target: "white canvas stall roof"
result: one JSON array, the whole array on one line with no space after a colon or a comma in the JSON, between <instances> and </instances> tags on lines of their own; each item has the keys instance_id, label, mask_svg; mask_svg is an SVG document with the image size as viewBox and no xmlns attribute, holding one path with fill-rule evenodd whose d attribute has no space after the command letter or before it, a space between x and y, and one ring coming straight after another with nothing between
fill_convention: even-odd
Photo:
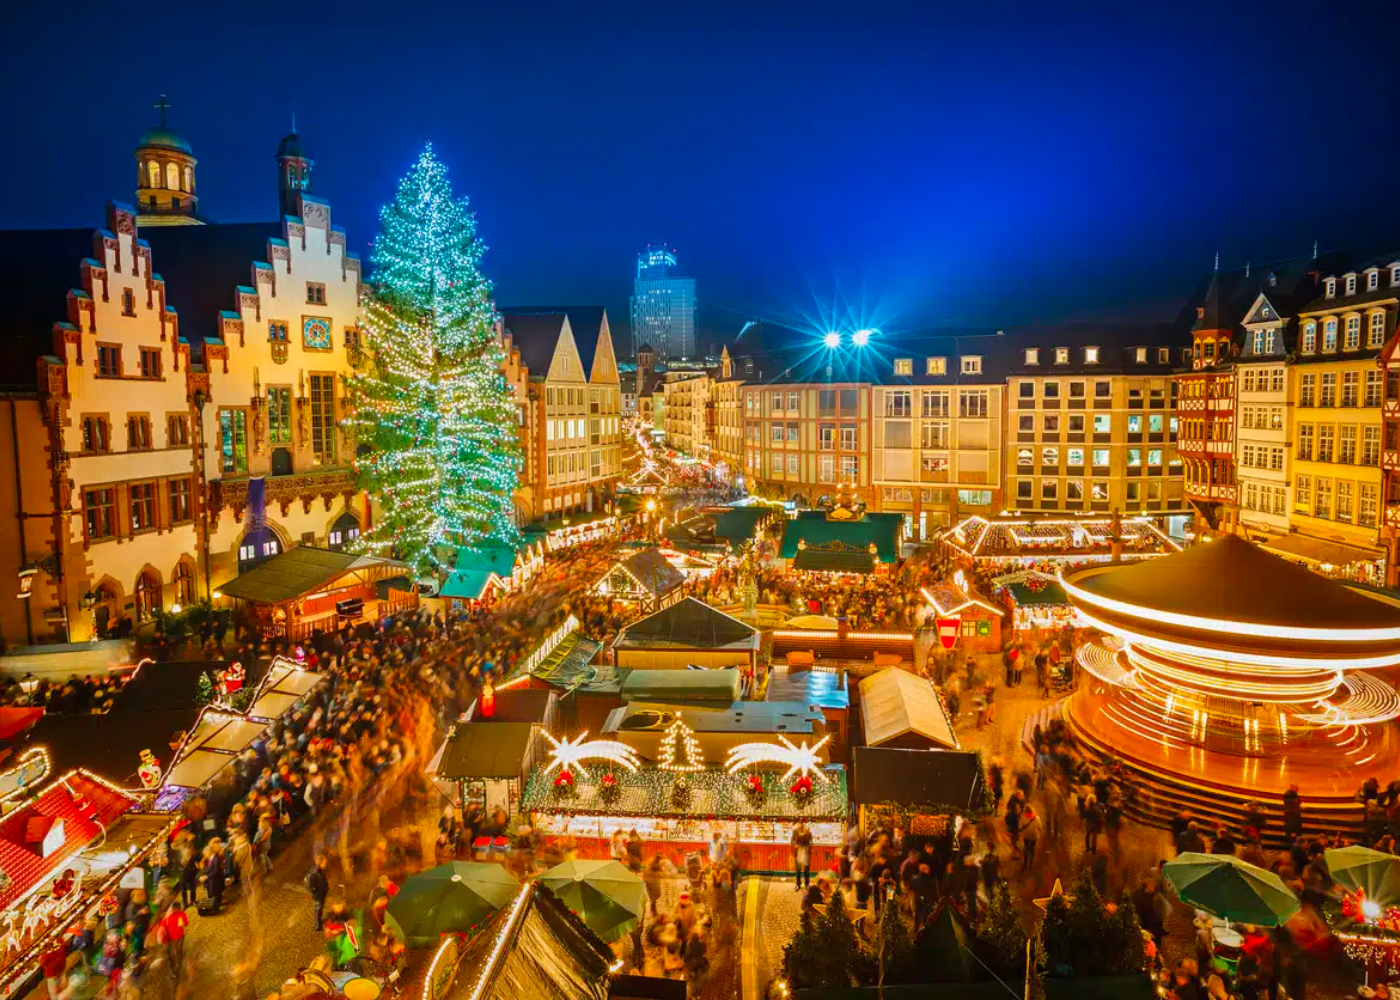
<instances>
[{"instance_id":1,"label":"white canvas stall roof","mask_svg":"<svg viewBox=\"0 0 1400 1000\"><path fill-rule=\"evenodd\" d=\"M943 747L957 749L959 745L936 690L928 680L900 668L895 667L885 669L860 681L859 688L866 743L870 746L878 746L907 733L916 733Z\"/></svg>"},{"instance_id":2,"label":"white canvas stall roof","mask_svg":"<svg viewBox=\"0 0 1400 1000\"><path fill-rule=\"evenodd\" d=\"M278 718L292 707L294 703L317 686L323 678L322 674L302 669L292 661L279 657L274 662L259 688L258 694L247 714L252 718L272 720Z\"/></svg>"},{"instance_id":3,"label":"white canvas stall roof","mask_svg":"<svg viewBox=\"0 0 1400 1000\"><path fill-rule=\"evenodd\" d=\"M222 769L235 761L236 755L227 754L204 750L198 750L186 755L182 759L170 772L165 781L166 786L189 788L200 788L213 779Z\"/></svg>"}]
</instances>

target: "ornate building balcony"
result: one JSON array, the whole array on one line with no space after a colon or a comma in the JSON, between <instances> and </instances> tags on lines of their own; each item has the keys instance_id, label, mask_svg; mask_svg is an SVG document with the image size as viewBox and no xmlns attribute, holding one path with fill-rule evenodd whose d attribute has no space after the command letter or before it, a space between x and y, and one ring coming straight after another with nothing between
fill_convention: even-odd
<instances>
[{"instance_id":1,"label":"ornate building balcony","mask_svg":"<svg viewBox=\"0 0 1400 1000\"><path fill-rule=\"evenodd\" d=\"M348 467L284 476L267 476L264 480L265 502L270 507L277 505L284 517L288 514L293 502L301 502L304 513L310 513L313 504L319 497L328 513L337 497L344 497L348 500L358 492L354 471ZM209 484L210 511L217 515L225 506L232 510L236 519L241 521L249 502L250 477L216 479Z\"/></svg>"}]
</instances>

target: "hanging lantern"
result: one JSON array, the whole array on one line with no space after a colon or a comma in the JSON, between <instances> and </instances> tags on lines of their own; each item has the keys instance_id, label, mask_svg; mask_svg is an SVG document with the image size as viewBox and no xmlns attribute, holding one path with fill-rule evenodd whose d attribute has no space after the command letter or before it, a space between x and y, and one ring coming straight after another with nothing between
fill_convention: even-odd
<instances>
[{"instance_id":1,"label":"hanging lantern","mask_svg":"<svg viewBox=\"0 0 1400 1000\"><path fill-rule=\"evenodd\" d=\"M481 713L482 717L488 719L494 716L496 701L494 686L488 676L482 691L480 702Z\"/></svg>"}]
</instances>

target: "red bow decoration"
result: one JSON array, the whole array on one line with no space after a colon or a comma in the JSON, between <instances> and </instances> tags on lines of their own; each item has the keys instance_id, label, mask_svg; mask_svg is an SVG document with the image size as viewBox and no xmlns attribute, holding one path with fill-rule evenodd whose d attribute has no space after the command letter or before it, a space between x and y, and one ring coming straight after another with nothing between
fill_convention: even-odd
<instances>
[{"instance_id":1,"label":"red bow decoration","mask_svg":"<svg viewBox=\"0 0 1400 1000\"><path fill-rule=\"evenodd\" d=\"M574 777L571 771L566 769L561 771L554 781L554 786L560 788L571 787L574 783Z\"/></svg>"},{"instance_id":2,"label":"red bow decoration","mask_svg":"<svg viewBox=\"0 0 1400 1000\"><path fill-rule=\"evenodd\" d=\"M804 774L791 786L790 790L794 795L801 796L807 796L811 794L813 790L813 783L810 777Z\"/></svg>"},{"instance_id":3,"label":"red bow decoration","mask_svg":"<svg viewBox=\"0 0 1400 1000\"><path fill-rule=\"evenodd\" d=\"M614 787L617 783L615 775L609 771L602 777L602 785L609 788Z\"/></svg>"}]
</instances>

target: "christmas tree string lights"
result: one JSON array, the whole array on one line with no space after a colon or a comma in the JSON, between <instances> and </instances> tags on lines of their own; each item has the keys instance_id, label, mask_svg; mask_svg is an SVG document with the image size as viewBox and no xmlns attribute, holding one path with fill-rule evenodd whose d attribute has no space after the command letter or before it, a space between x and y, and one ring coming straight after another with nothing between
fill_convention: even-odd
<instances>
[{"instance_id":1,"label":"christmas tree string lights","mask_svg":"<svg viewBox=\"0 0 1400 1000\"><path fill-rule=\"evenodd\" d=\"M370 447L354 463L361 486L375 494L383 513L358 542L362 551L401 558L422 575L444 566L455 548L517 547L521 539L511 516L520 463L516 406L505 382L490 283L478 269L484 249L465 201L455 201L445 167L427 146L381 215L381 230L373 245L373 278L365 301L365 333L372 361L350 381L353 415L347 419L357 439Z\"/></svg>"},{"instance_id":2,"label":"christmas tree string lights","mask_svg":"<svg viewBox=\"0 0 1400 1000\"><path fill-rule=\"evenodd\" d=\"M663 770L675 772L694 772L704 770L705 766L702 749L692 730L686 725L678 714L675 720L664 735L659 750L659 767Z\"/></svg>"}]
</instances>

